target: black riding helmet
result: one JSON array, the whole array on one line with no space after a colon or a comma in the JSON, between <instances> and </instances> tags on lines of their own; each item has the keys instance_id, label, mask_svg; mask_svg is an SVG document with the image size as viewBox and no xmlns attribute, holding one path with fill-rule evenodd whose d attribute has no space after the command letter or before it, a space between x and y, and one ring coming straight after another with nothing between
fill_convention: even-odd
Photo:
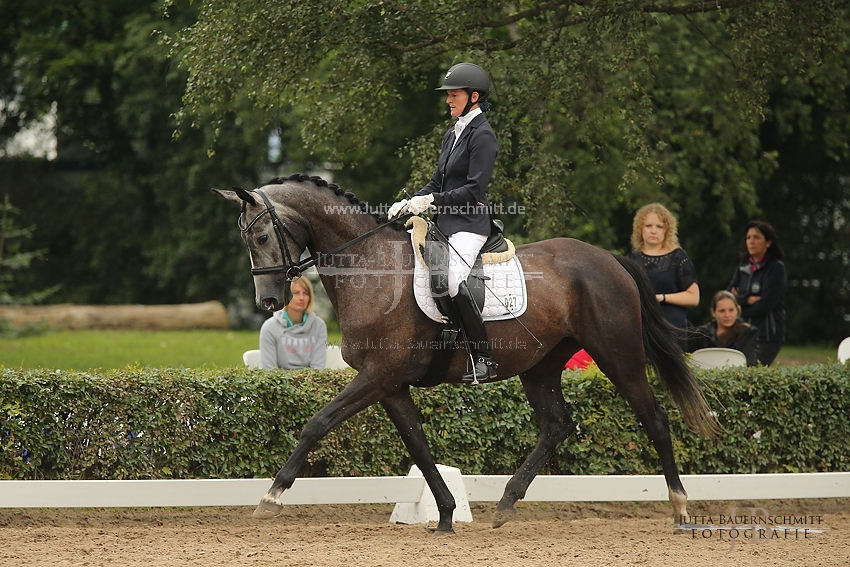
<instances>
[{"instance_id":1,"label":"black riding helmet","mask_svg":"<svg viewBox=\"0 0 850 567\"><path fill-rule=\"evenodd\" d=\"M472 105L477 104L481 105L482 110L487 110L487 106L485 102L490 90L490 81L487 72L476 64L465 62L454 65L449 69L444 77L442 85L434 90L446 90L463 89L471 96L462 115L466 115ZM473 103L471 99L472 92L479 91L479 100Z\"/></svg>"}]
</instances>

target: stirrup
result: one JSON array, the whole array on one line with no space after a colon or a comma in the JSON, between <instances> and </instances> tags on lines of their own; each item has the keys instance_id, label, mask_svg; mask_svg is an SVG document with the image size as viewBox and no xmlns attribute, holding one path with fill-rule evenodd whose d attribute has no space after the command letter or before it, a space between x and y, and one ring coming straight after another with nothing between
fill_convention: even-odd
<instances>
[{"instance_id":1,"label":"stirrup","mask_svg":"<svg viewBox=\"0 0 850 567\"><path fill-rule=\"evenodd\" d=\"M463 375L460 382L474 385L492 380L497 377L496 370L498 366L489 355L477 354L475 357L476 359L471 372Z\"/></svg>"}]
</instances>

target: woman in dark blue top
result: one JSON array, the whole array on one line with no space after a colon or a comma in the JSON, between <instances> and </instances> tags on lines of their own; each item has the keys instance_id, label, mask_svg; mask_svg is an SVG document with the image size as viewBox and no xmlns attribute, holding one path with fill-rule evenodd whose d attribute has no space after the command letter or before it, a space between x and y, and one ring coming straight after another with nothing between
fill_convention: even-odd
<instances>
[{"instance_id":1,"label":"woman in dark blue top","mask_svg":"<svg viewBox=\"0 0 850 567\"><path fill-rule=\"evenodd\" d=\"M784 302L787 285L787 275L785 266L782 260L784 255L775 230L770 224L755 219L747 224L745 232L745 252L727 287L736 297L742 308L742 319L759 328L759 362L764 365L770 365L775 359L786 339L786 320Z\"/></svg>"},{"instance_id":2,"label":"woman in dark blue top","mask_svg":"<svg viewBox=\"0 0 850 567\"><path fill-rule=\"evenodd\" d=\"M677 329L676 335L682 349L687 350L687 308L698 305L700 295L695 268L685 252L679 245L677 234L677 221L670 211L658 203L651 203L638 210L634 218L631 242L634 250L628 255L642 266L648 275L666 319Z\"/></svg>"}]
</instances>

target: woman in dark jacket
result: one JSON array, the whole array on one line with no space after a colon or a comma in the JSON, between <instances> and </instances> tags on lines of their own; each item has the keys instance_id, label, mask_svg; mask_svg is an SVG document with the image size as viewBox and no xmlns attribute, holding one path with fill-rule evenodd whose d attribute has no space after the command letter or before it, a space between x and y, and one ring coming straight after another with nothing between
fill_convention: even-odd
<instances>
[{"instance_id":1,"label":"woman in dark jacket","mask_svg":"<svg viewBox=\"0 0 850 567\"><path fill-rule=\"evenodd\" d=\"M722 290L714 294L711 301L710 310L712 321L698 327L691 332L689 338L689 351L692 352L699 349L717 347L733 349L741 352L745 355L748 366L755 366L758 362L758 329L740 319L742 310L734 295L730 291Z\"/></svg>"},{"instance_id":2,"label":"woman in dark jacket","mask_svg":"<svg viewBox=\"0 0 850 567\"><path fill-rule=\"evenodd\" d=\"M746 252L742 254L742 260L727 287L736 297L742 308L742 319L759 328L759 346L758 361L764 365L770 365L775 359L786 337L786 322L784 300L787 287L787 275L785 266L782 260L784 255L775 230L770 224L762 221L754 220L747 224L745 234L745 244Z\"/></svg>"},{"instance_id":3,"label":"woman in dark jacket","mask_svg":"<svg viewBox=\"0 0 850 567\"><path fill-rule=\"evenodd\" d=\"M437 227L448 238L447 277L445 295L450 296L451 305L459 318L474 356L474 363L470 372L463 376L463 380L474 383L495 378L497 365L492 357L481 313L467 286L466 281L477 255L491 233L491 220L487 192L499 146L495 135L484 113L489 107L490 80L486 71L476 64L465 62L452 66L445 75L442 85L437 90L446 91L446 102L456 123L444 135L437 167L430 181L412 197L393 204L387 213L390 219L407 212L417 215L430 209L435 210Z\"/></svg>"}]
</instances>

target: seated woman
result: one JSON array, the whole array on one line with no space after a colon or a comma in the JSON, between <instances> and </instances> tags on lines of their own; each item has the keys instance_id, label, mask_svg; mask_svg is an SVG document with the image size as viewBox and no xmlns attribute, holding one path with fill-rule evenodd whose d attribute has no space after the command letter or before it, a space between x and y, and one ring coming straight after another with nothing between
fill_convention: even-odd
<instances>
[{"instance_id":1,"label":"seated woman","mask_svg":"<svg viewBox=\"0 0 850 567\"><path fill-rule=\"evenodd\" d=\"M312 312L314 305L314 295L312 285L307 277L301 277L291 282L292 298L285 308L276 312L264 322L260 330L259 345L261 353L261 367L265 369L280 368L286 369L313 368L325 369L327 349L327 330L325 322Z\"/></svg>"},{"instance_id":2,"label":"seated woman","mask_svg":"<svg viewBox=\"0 0 850 567\"><path fill-rule=\"evenodd\" d=\"M751 325L741 320L741 307L732 293L728 291L722 290L714 294L710 306L710 312L713 320L692 330L690 334L688 344L690 353L702 348L720 347L734 349L740 351L745 355L748 367L757 365L758 345L758 329Z\"/></svg>"}]
</instances>

